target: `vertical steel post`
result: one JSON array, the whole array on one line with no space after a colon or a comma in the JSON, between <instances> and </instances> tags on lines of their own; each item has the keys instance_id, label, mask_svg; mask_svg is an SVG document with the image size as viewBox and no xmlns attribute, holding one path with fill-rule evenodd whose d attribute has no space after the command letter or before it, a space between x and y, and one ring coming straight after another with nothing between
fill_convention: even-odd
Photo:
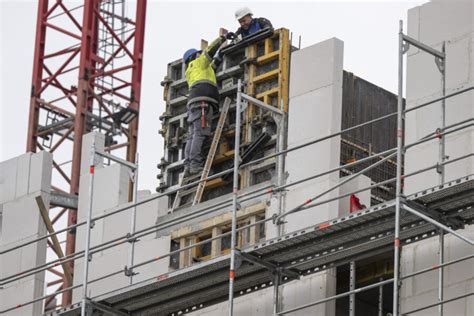
<instances>
[{"instance_id":1,"label":"vertical steel post","mask_svg":"<svg viewBox=\"0 0 474 316\"><path fill-rule=\"evenodd\" d=\"M445 181L445 168L444 164L446 157L445 140L445 136L439 136L439 157L438 161L439 165L437 170L439 174L439 184L442 185ZM446 56L443 60L437 59L437 65L441 73L442 79L442 96L445 97L446 93ZM443 284L444 274L444 270L442 266L438 271L438 301L442 302L444 298ZM439 240L439 263L441 266L444 262L444 231L440 229ZM441 102L441 126L439 129L440 133L444 132L446 124L446 101L444 98ZM443 316L443 304L441 303L438 307L439 316ZM443 42L442 47L442 51L445 55L445 42Z\"/></svg>"},{"instance_id":2,"label":"vertical steel post","mask_svg":"<svg viewBox=\"0 0 474 316\"><path fill-rule=\"evenodd\" d=\"M440 305L438 305L438 311L440 316L443 316L444 310L443 302L444 298L444 291L443 287L444 279L444 270L443 266L444 262L444 231L440 228L439 235L439 265L441 265L441 266L438 270L438 300L440 303Z\"/></svg>"},{"instance_id":3,"label":"vertical steel post","mask_svg":"<svg viewBox=\"0 0 474 316\"><path fill-rule=\"evenodd\" d=\"M136 240L134 236L136 228L136 205L137 201L138 181L138 164L139 156L138 151L135 156L135 168L131 171L133 171L133 199L132 199L134 206L132 209L131 220L130 236L131 240L130 239L129 255L128 266L129 268L133 267L134 261L134 254L135 242ZM129 279L130 284L133 284L133 277L134 273L132 269L130 274Z\"/></svg>"},{"instance_id":4,"label":"vertical steel post","mask_svg":"<svg viewBox=\"0 0 474 316\"><path fill-rule=\"evenodd\" d=\"M398 64L398 91L397 114L397 157L396 180L396 190L395 213L395 226L394 249L394 269L393 302L393 316L399 316L399 309L400 263L400 216L402 185L401 181L402 179L402 166L403 160L402 156L403 146L403 138L404 134L403 127L403 57L404 53L403 36L403 21L399 20L399 41Z\"/></svg>"},{"instance_id":5,"label":"vertical steel post","mask_svg":"<svg viewBox=\"0 0 474 316\"><path fill-rule=\"evenodd\" d=\"M278 147L278 151L282 151L286 149L285 147L286 140L285 136L287 119L285 111L279 118L279 132ZM278 176L277 182L280 187L284 185L286 181L285 180L285 155L278 155L278 163L277 178ZM284 193L281 189L278 193L278 216L283 212L284 204ZM281 236L283 233L283 224L279 224L281 225L277 225L277 236Z\"/></svg>"},{"instance_id":6,"label":"vertical steel post","mask_svg":"<svg viewBox=\"0 0 474 316\"><path fill-rule=\"evenodd\" d=\"M438 161L439 165L437 170L439 174L439 181L442 185L445 181L445 169L444 162L446 158L445 141L445 136L439 136L439 157ZM443 60L437 59L437 64L442 76L442 96L445 97L446 93L446 56ZM440 134L444 131L446 124L446 101L444 98L441 102L441 126L439 129ZM443 42L442 48L442 52L445 53L445 42Z\"/></svg>"},{"instance_id":7,"label":"vertical steel post","mask_svg":"<svg viewBox=\"0 0 474 316\"><path fill-rule=\"evenodd\" d=\"M350 284L350 291L354 291L356 286L356 268L355 261L351 261L350 264L350 280L349 278ZM349 299L349 315L351 316L355 316L355 294L350 294Z\"/></svg>"},{"instance_id":8,"label":"vertical steel post","mask_svg":"<svg viewBox=\"0 0 474 316\"><path fill-rule=\"evenodd\" d=\"M279 270L276 270L274 274L274 283L273 302L273 314L274 316L278 315L280 309L279 306L279 300L280 292L279 294L280 278L280 274Z\"/></svg>"},{"instance_id":9,"label":"vertical steel post","mask_svg":"<svg viewBox=\"0 0 474 316\"><path fill-rule=\"evenodd\" d=\"M378 316L383 316L383 285L380 285L379 288L379 294L378 311ZM382 282L383 280L383 278L379 278L381 279L378 281Z\"/></svg>"},{"instance_id":10,"label":"vertical steel post","mask_svg":"<svg viewBox=\"0 0 474 316\"><path fill-rule=\"evenodd\" d=\"M90 255L90 242L92 225L91 220L92 215L93 197L93 187L95 167L94 159L95 157L95 135L92 135L92 142L90 151L89 164L89 174L90 174L88 191L89 195L89 203L86 216L86 235L84 251L84 263L83 286L83 291L81 311L81 316L87 316L86 312L87 310L88 298L87 294L88 288L88 278Z\"/></svg>"},{"instance_id":11,"label":"vertical steel post","mask_svg":"<svg viewBox=\"0 0 474 316\"><path fill-rule=\"evenodd\" d=\"M231 243L231 258L229 276L229 316L233 316L233 295L234 289L235 267L236 243L237 238L236 237L237 215L238 203L237 199L238 191L239 172L240 156L240 148L241 116L241 81L239 79L237 89L236 114L235 141L234 150L234 158L233 183L233 197L232 220Z\"/></svg>"}]
</instances>

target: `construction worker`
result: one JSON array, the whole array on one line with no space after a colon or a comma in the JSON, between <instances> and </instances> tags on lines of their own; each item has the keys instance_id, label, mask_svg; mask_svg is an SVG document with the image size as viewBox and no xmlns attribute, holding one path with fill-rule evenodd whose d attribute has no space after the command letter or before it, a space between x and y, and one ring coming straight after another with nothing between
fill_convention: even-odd
<instances>
[{"instance_id":1,"label":"construction worker","mask_svg":"<svg viewBox=\"0 0 474 316\"><path fill-rule=\"evenodd\" d=\"M227 33L212 41L209 45L203 52L193 48L186 51L183 56L186 69L185 75L189 89L187 108L188 136L185 148L185 159L184 163L185 169L185 176L195 175L201 173L203 169L203 160L202 149L205 139L211 135L211 121L213 113L213 107L218 108L219 100L219 94L216 80L215 71L212 65L213 57L216 53L221 45L229 38L233 37L234 33Z\"/></svg>"},{"instance_id":2,"label":"construction worker","mask_svg":"<svg viewBox=\"0 0 474 316\"><path fill-rule=\"evenodd\" d=\"M253 14L251 10L247 7L239 8L235 13L235 17L238 21L240 25L239 29L235 33L236 36L242 35L240 37L244 38L259 31L263 29L274 29L271 23L268 19L264 18L252 18Z\"/></svg>"}]
</instances>

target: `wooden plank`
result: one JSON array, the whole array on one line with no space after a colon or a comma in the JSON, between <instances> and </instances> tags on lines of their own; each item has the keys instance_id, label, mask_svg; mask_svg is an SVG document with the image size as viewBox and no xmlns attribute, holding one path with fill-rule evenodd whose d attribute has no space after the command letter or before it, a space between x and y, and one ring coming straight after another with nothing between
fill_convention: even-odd
<instances>
[{"instance_id":1,"label":"wooden plank","mask_svg":"<svg viewBox=\"0 0 474 316\"><path fill-rule=\"evenodd\" d=\"M56 235L50 236L54 250L60 260L62 268L63 268L64 274L69 284L73 284L73 277L71 269L68 263L61 260L64 256L62 249ZM40 211L40 213L48 231L52 235L54 232L54 228L50 220L48 215L48 211L44 203L43 199L41 195L35 197L36 202Z\"/></svg>"},{"instance_id":2,"label":"wooden plank","mask_svg":"<svg viewBox=\"0 0 474 316\"><path fill-rule=\"evenodd\" d=\"M264 55L257 58L257 64L259 65L263 65L270 62L275 60L279 58L280 54L280 52L281 51L277 50L270 53Z\"/></svg>"},{"instance_id":3,"label":"wooden plank","mask_svg":"<svg viewBox=\"0 0 474 316\"><path fill-rule=\"evenodd\" d=\"M253 80L254 84L255 84L272 79L278 77L280 72L280 69L275 69L268 72L262 74L253 78L255 79Z\"/></svg>"}]
</instances>

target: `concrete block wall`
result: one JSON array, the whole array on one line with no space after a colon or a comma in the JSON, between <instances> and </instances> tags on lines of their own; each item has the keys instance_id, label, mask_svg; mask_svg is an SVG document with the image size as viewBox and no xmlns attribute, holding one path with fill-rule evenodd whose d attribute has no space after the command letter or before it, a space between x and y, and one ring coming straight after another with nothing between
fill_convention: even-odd
<instances>
[{"instance_id":1,"label":"concrete block wall","mask_svg":"<svg viewBox=\"0 0 474 316\"><path fill-rule=\"evenodd\" d=\"M41 152L36 154L28 153L0 163L0 209L1 213L0 220L0 250L9 249L25 242L33 240L47 233L35 199L39 194L43 199L45 205L49 205L51 188L52 160L51 153ZM46 263L46 239L37 243L26 246L0 256L0 279L8 277ZM41 272L31 276L27 277L18 281L6 284L0 291L0 310L4 310L27 302L44 295L45 283L45 273ZM42 302L27 305L7 313L7 315L41 315L43 306Z\"/></svg>"},{"instance_id":2,"label":"concrete block wall","mask_svg":"<svg viewBox=\"0 0 474 316\"><path fill-rule=\"evenodd\" d=\"M474 3L470 0L459 0L455 1L437 0L414 8L408 11L408 35L438 50L442 49L443 40L446 43L446 94L474 85ZM406 94L407 109L411 107L436 98L442 95L441 75L434 61L434 57L413 47L408 50L407 67ZM434 104L407 114L406 121L406 143L409 144L435 131L441 126L441 101ZM406 154L406 161L405 165L407 173L438 163L438 139L424 144L408 150ZM446 100L446 126L470 118L474 118L474 90L467 93ZM446 145L446 153L451 159L474 152L474 129L472 127L445 137ZM416 176L407 178L405 184L405 189L407 194L416 192L439 183L437 171L433 170ZM446 166L446 181L452 180L474 172L474 159L471 158Z\"/></svg>"},{"instance_id":3,"label":"concrete block wall","mask_svg":"<svg viewBox=\"0 0 474 316\"><path fill-rule=\"evenodd\" d=\"M322 137L340 131L341 126L343 58L343 41L333 38L311 46L293 53L291 58L289 116L288 133L288 147L293 147L317 138ZM289 153L286 160L286 168L288 175L287 184L340 166L340 137L335 137L329 140ZM331 203L290 215L285 219L288 223L284 225L285 232L291 232L338 216L339 201ZM339 183L339 173L335 172L295 186L287 194L286 209L291 209L333 185ZM321 199L333 197L339 194L338 190L334 190Z\"/></svg>"},{"instance_id":4,"label":"concrete block wall","mask_svg":"<svg viewBox=\"0 0 474 316\"><path fill-rule=\"evenodd\" d=\"M450 1L446 0L435 0L408 11L408 35L441 51L442 42L446 41L446 90L448 94L474 85L474 3L469 0ZM441 95L441 78L433 57L414 48L408 50L406 95L408 107L428 101ZM401 306L403 312L437 302L438 272L431 272L410 279L404 280L401 293ZM402 275L438 264L438 237L402 247ZM441 125L441 104L437 103L422 110L409 113L406 119L406 142L410 143L434 131ZM444 295L446 299L472 292L474 288L474 260L469 260L446 268L444 280ZM407 173L434 164L438 161L438 143L435 141L407 151L405 164ZM450 99L446 103L446 125L474 117L474 93L470 92ZM474 152L474 132L472 127L468 129L446 137L446 153L451 159ZM473 253L473 247L451 235L445 235L445 261L453 260ZM405 184L406 193L409 194L439 184L438 175L434 170L414 177L407 178ZM445 305L444 315L474 315L474 298L471 296ZM474 173L474 162L472 158L446 166L446 181ZM459 232L472 239L474 238L474 228L471 226ZM417 315L432 315L438 312L436 307L417 313Z\"/></svg>"},{"instance_id":5,"label":"concrete block wall","mask_svg":"<svg viewBox=\"0 0 474 316\"><path fill-rule=\"evenodd\" d=\"M93 217L106 214L131 204L128 200L129 192L130 171L128 167L116 163L109 166L104 165L102 159L96 159L96 169L94 175L92 213ZM129 263L129 255L130 243L124 243L116 247L93 254L90 264L89 281L113 272L123 270ZM91 247L126 235L131 229L132 208L120 213L96 221L91 233ZM90 147L93 136L98 150L104 147L104 137L98 133L91 133L84 136L83 145L78 214L78 222L86 220L86 216L89 205L89 183L90 179L89 168ZM169 236L157 238L154 233L141 238L135 247L134 264L139 263L168 252L170 244ZM129 285L130 279L121 273L104 280L89 285L89 295L93 297ZM150 226L155 222L158 215L158 201L156 200L136 207L136 231ZM133 279L134 283L168 272L169 257L136 269L137 274ZM84 262L81 258L75 262L74 284L82 284L83 276ZM85 225L77 229L76 246L76 251L82 251L85 247ZM82 296L82 287L73 291L73 302L79 302ZM149 196L149 192L138 193L138 201Z\"/></svg>"}]
</instances>

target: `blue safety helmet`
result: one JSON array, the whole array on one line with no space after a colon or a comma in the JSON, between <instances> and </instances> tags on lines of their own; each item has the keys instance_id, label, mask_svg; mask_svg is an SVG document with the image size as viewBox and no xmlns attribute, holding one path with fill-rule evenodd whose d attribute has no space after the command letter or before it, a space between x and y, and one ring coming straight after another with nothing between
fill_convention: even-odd
<instances>
[{"instance_id":1,"label":"blue safety helmet","mask_svg":"<svg viewBox=\"0 0 474 316\"><path fill-rule=\"evenodd\" d=\"M187 63L190 58L195 54L199 51L198 50L193 48L192 48L190 49L189 49L184 53L183 58L184 63Z\"/></svg>"}]
</instances>

